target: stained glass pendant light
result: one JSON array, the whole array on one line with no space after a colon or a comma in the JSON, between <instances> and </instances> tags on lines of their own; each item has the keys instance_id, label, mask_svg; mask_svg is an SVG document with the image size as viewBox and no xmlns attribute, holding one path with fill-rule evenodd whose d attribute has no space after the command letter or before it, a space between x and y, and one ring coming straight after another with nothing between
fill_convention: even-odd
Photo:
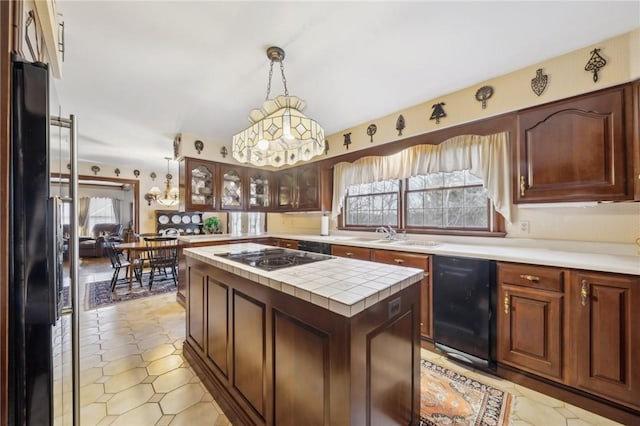
<instances>
[{"instance_id":1,"label":"stained glass pendant light","mask_svg":"<svg viewBox=\"0 0 640 426\"><path fill-rule=\"evenodd\" d=\"M261 108L252 110L249 115L250 126L246 129L233 136L232 147L233 158L240 162L261 166L267 165L277 167L294 164L300 161L306 161L325 152L325 138L323 128L314 120L306 116L302 112L306 105L304 101L295 96L289 96L285 78L283 61L285 56L284 50L278 47L272 47L267 48L267 56L270 60L270 68L266 99ZM274 62L279 62L281 71L285 94L273 99L269 99Z\"/></svg>"}]
</instances>

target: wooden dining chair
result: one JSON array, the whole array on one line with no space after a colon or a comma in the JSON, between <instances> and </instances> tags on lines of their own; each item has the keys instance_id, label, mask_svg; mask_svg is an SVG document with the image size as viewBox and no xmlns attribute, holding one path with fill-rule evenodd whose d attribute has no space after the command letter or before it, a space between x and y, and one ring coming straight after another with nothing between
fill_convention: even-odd
<instances>
[{"instance_id":1,"label":"wooden dining chair","mask_svg":"<svg viewBox=\"0 0 640 426\"><path fill-rule=\"evenodd\" d=\"M125 268L128 274L134 274L137 281L142 285L142 264L137 258L130 261L123 258L122 256L122 252L116 248L117 242L105 242L103 247L111 262L112 267L114 270L110 285L111 291L113 292L117 283L119 275L121 269ZM124 277L128 276L126 273Z\"/></svg>"},{"instance_id":2,"label":"wooden dining chair","mask_svg":"<svg viewBox=\"0 0 640 426\"><path fill-rule=\"evenodd\" d=\"M163 273L165 277L168 277L167 269L171 274L174 284L177 288L177 237L145 237L148 267L150 268L149 279L149 289L151 289L156 273Z\"/></svg>"}]
</instances>

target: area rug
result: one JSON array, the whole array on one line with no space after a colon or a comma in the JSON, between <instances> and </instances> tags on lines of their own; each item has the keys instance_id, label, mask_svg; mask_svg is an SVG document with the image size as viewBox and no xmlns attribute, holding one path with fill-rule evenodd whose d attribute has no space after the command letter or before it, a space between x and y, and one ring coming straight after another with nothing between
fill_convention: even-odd
<instances>
[{"instance_id":1,"label":"area rug","mask_svg":"<svg viewBox=\"0 0 640 426\"><path fill-rule=\"evenodd\" d=\"M512 398L510 394L423 359L421 359L421 424L430 426L451 425L488 426L497 426L508 425L510 405Z\"/></svg>"},{"instance_id":2,"label":"area rug","mask_svg":"<svg viewBox=\"0 0 640 426\"><path fill-rule=\"evenodd\" d=\"M151 290L148 289L148 277L143 277L144 286L134 279L131 292L129 289L129 279L117 281L114 293L110 289L110 280L92 282L87 284L85 306L85 310L90 310L130 300L176 291L177 289L170 275L166 280L162 275L162 279L155 277Z\"/></svg>"}]
</instances>

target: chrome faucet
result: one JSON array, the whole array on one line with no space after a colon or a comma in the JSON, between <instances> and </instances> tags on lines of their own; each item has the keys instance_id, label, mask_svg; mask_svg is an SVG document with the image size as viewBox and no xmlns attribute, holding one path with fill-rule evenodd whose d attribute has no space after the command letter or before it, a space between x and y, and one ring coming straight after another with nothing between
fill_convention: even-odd
<instances>
[{"instance_id":1,"label":"chrome faucet","mask_svg":"<svg viewBox=\"0 0 640 426\"><path fill-rule=\"evenodd\" d=\"M396 240L397 238L397 233L389 224L387 227L383 226L381 226L376 229L376 233L380 232L386 234L385 238L391 240Z\"/></svg>"}]
</instances>

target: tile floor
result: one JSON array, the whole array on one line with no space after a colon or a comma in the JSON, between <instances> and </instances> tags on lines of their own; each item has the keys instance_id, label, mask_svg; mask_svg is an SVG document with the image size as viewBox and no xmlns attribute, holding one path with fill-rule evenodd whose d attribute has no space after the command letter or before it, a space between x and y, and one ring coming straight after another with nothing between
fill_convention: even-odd
<instances>
[{"instance_id":1,"label":"tile floor","mask_svg":"<svg viewBox=\"0 0 640 426\"><path fill-rule=\"evenodd\" d=\"M182 343L185 331L183 308L175 302L175 293L130 301L91 311L83 311L80 316L81 375L80 379L81 425L123 425L127 426L166 425L206 425L219 426L231 424L182 356ZM422 356L486 383L514 394L509 424L515 426L568 426L613 425L617 423L510 382L462 367L437 354L423 350ZM54 339L54 394L55 426L71 425L71 390L70 317L65 315L56 327ZM111 270L107 262L83 261L80 270L81 291L87 282L111 278Z\"/></svg>"}]
</instances>

